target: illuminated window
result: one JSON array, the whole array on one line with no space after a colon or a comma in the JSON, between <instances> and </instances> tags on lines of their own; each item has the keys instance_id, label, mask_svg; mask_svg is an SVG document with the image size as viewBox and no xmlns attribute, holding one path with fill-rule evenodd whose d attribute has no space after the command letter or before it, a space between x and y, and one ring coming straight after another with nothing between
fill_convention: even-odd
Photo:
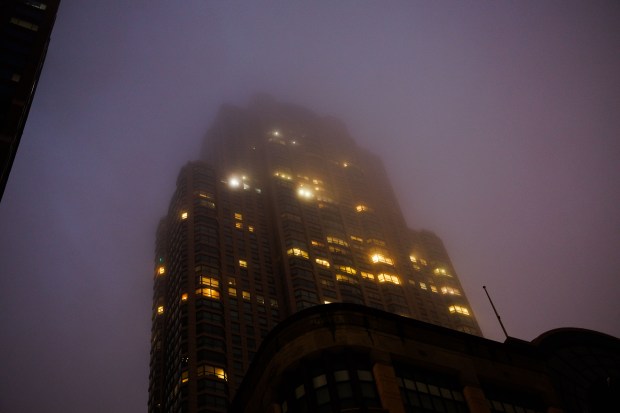
<instances>
[{"instance_id":1,"label":"illuminated window","mask_svg":"<svg viewBox=\"0 0 620 413\"><path fill-rule=\"evenodd\" d=\"M307 259L309 258L309 256L307 252L298 248L291 248L287 250L287 254L290 256L296 256L301 257Z\"/></svg>"},{"instance_id":2,"label":"illuminated window","mask_svg":"<svg viewBox=\"0 0 620 413\"><path fill-rule=\"evenodd\" d=\"M350 235L351 240L361 243L363 242L363 239L359 237L351 235L351 237Z\"/></svg>"},{"instance_id":3,"label":"illuminated window","mask_svg":"<svg viewBox=\"0 0 620 413\"><path fill-rule=\"evenodd\" d=\"M187 301L188 297L188 294L187 293L183 293L181 296L181 301Z\"/></svg>"},{"instance_id":4,"label":"illuminated window","mask_svg":"<svg viewBox=\"0 0 620 413\"><path fill-rule=\"evenodd\" d=\"M228 290L228 294L233 297L236 297L237 295L237 290L235 288L231 287L229 287Z\"/></svg>"},{"instance_id":5,"label":"illuminated window","mask_svg":"<svg viewBox=\"0 0 620 413\"><path fill-rule=\"evenodd\" d=\"M248 231L252 233L254 232L254 227L252 226L248 226Z\"/></svg>"},{"instance_id":6,"label":"illuminated window","mask_svg":"<svg viewBox=\"0 0 620 413\"><path fill-rule=\"evenodd\" d=\"M315 240L311 240L311 245L314 246L318 247L322 247L326 246L324 244L320 242Z\"/></svg>"},{"instance_id":7,"label":"illuminated window","mask_svg":"<svg viewBox=\"0 0 620 413\"><path fill-rule=\"evenodd\" d=\"M339 274L337 274L336 277L337 281L342 282L353 284L357 284L358 283L357 279L354 278L347 275Z\"/></svg>"},{"instance_id":8,"label":"illuminated window","mask_svg":"<svg viewBox=\"0 0 620 413\"><path fill-rule=\"evenodd\" d=\"M218 280L214 278L204 276L200 276L199 279L199 284L213 287L218 288L219 286L219 280Z\"/></svg>"},{"instance_id":9,"label":"illuminated window","mask_svg":"<svg viewBox=\"0 0 620 413\"><path fill-rule=\"evenodd\" d=\"M220 298L220 294L217 290L209 288L201 288L196 290L196 295L215 299L219 299Z\"/></svg>"},{"instance_id":10,"label":"illuminated window","mask_svg":"<svg viewBox=\"0 0 620 413\"><path fill-rule=\"evenodd\" d=\"M461 294L459 290L451 287L442 287L441 290L442 294L446 294L460 296Z\"/></svg>"},{"instance_id":11,"label":"illuminated window","mask_svg":"<svg viewBox=\"0 0 620 413\"><path fill-rule=\"evenodd\" d=\"M327 236L327 242L331 244L335 244L344 246L348 247L349 245L347 242L339 238L330 236Z\"/></svg>"},{"instance_id":12,"label":"illuminated window","mask_svg":"<svg viewBox=\"0 0 620 413\"><path fill-rule=\"evenodd\" d=\"M239 229L243 229L243 223L241 222L235 222L235 228Z\"/></svg>"},{"instance_id":13,"label":"illuminated window","mask_svg":"<svg viewBox=\"0 0 620 413\"><path fill-rule=\"evenodd\" d=\"M164 306L162 305L157 307L157 314L160 315L164 313Z\"/></svg>"},{"instance_id":14,"label":"illuminated window","mask_svg":"<svg viewBox=\"0 0 620 413\"><path fill-rule=\"evenodd\" d=\"M250 292L246 291L242 291L242 296L244 300L250 300L251 297Z\"/></svg>"},{"instance_id":15,"label":"illuminated window","mask_svg":"<svg viewBox=\"0 0 620 413\"><path fill-rule=\"evenodd\" d=\"M241 258L238 262L240 267L243 268L247 268L248 266L247 261L245 260L241 260Z\"/></svg>"},{"instance_id":16,"label":"illuminated window","mask_svg":"<svg viewBox=\"0 0 620 413\"><path fill-rule=\"evenodd\" d=\"M427 288L426 283L420 282L419 284L421 289L427 290Z\"/></svg>"},{"instance_id":17,"label":"illuminated window","mask_svg":"<svg viewBox=\"0 0 620 413\"><path fill-rule=\"evenodd\" d=\"M157 272L160 276L161 275L165 274L165 268L164 266L159 266L161 267L158 267Z\"/></svg>"},{"instance_id":18,"label":"illuminated window","mask_svg":"<svg viewBox=\"0 0 620 413\"><path fill-rule=\"evenodd\" d=\"M243 219L243 217L241 213L234 213L234 218L237 220L242 221Z\"/></svg>"},{"instance_id":19,"label":"illuminated window","mask_svg":"<svg viewBox=\"0 0 620 413\"><path fill-rule=\"evenodd\" d=\"M270 299L270 305L272 308L276 308L277 310L278 306L278 303L276 299Z\"/></svg>"},{"instance_id":20,"label":"illuminated window","mask_svg":"<svg viewBox=\"0 0 620 413\"><path fill-rule=\"evenodd\" d=\"M326 259L320 258L316 258L315 260L317 264L324 266L328 268L330 267L330 263Z\"/></svg>"},{"instance_id":21,"label":"illuminated window","mask_svg":"<svg viewBox=\"0 0 620 413\"><path fill-rule=\"evenodd\" d=\"M188 371L183 371L181 377L181 382L183 383L187 383L188 381Z\"/></svg>"},{"instance_id":22,"label":"illuminated window","mask_svg":"<svg viewBox=\"0 0 620 413\"><path fill-rule=\"evenodd\" d=\"M390 265L394 265L393 260L379 253L374 253L376 254L371 255L371 261L374 263L382 263Z\"/></svg>"},{"instance_id":23,"label":"illuminated window","mask_svg":"<svg viewBox=\"0 0 620 413\"><path fill-rule=\"evenodd\" d=\"M257 303L262 304L264 305L265 301L264 302L264 297L259 295L255 297L257 298L256 299Z\"/></svg>"},{"instance_id":24,"label":"illuminated window","mask_svg":"<svg viewBox=\"0 0 620 413\"><path fill-rule=\"evenodd\" d=\"M355 206L356 213L357 212L365 212L370 211L370 209L367 205L361 204L359 204Z\"/></svg>"},{"instance_id":25,"label":"illuminated window","mask_svg":"<svg viewBox=\"0 0 620 413\"><path fill-rule=\"evenodd\" d=\"M435 268L433 271L435 275L443 275L450 276L450 275L446 270L445 268L437 267L439 268Z\"/></svg>"},{"instance_id":26,"label":"illuminated window","mask_svg":"<svg viewBox=\"0 0 620 413\"><path fill-rule=\"evenodd\" d=\"M182 212L181 214L181 218L182 220L186 220L188 217L188 212Z\"/></svg>"},{"instance_id":27,"label":"illuminated window","mask_svg":"<svg viewBox=\"0 0 620 413\"><path fill-rule=\"evenodd\" d=\"M362 271L361 270L360 275L365 279L369 279L374 280L375 278L374 274Z\"/></svg>"},{"instance_id":28,"label":"illuminated window","mask_svg":"<svg viewBox=\"0 0 620 413\"><path fill-rule=\"evenodd\" d=\"M227 376L224 369L208 365L201 365L203 366L198 366L196 371L198 376L210 376L218 378L227 381Z\"/></svg>"},{"instance_id":29,"label":"illuminated window","mask_svg":"<svg viewBox=\"0 0 620 413\"><path fill-rule=\"evenodd\" d=\"M332 301L324 300L324 304L330 304L331 302Z\"/></svg>"},{"instance_id":30,"label":"illuminated window","mask_svg":"<svg viewBox=\"0 0 620 413\"><path fill-rule=\"evenodd\" d=\"M277 171L273 175L284 180L292 180L292 176L289 174L283 172Z\"/></svg>"},{"instance_id":31,"label":"illuminated window","mask_svg":"<svg viewBox=\"0 0 620 413\"><path fill-rule=\"evenodd\" d=\"M298 188L297 193L300 198L306 199L310 199L314 198L314 193L311 189L301 186L303 187Z\"/></svg>"},{"instance_id":32,"label":"illuminated window","mask_svg":"<svg viewBox=\"0 0 620 413\"><path fill-rule=\"evenodd\" d=\"M387 282L395 284L400 284L400 280L397 276L385 273L381 273L377 275L377 278L379 282Z\"/></svg>"},{"instance_id":33,"label":"illuminated window","mask_svg":"<svg viewBox=\"0 0 620 413\"><path fill-rule=\"evenodd\" d=\"M469 316L470 314L469 310L466 308L461 306L455 305L449 307L449 310L451 314L457 313L463 315Z\"/></svg>"},{"instance_id":34,"label":"illuminated window","mask_svg":"<svg viewBox=\"0 0 620 413\"><path fill-rule=\"evenodd\" d=\"M437 287L433 285L430 286L432 292L437 293L438 291Z\"/></svg>"},{"instance_id":35,"label":"illuminated window","mask_svg":"<svg viewBox=\"0 0 620 413\"><path fill-rule=\"evenodd\" d=\"M38 31L39 26L33 23L13 17L10 21L11 23L24 28L28 29L32 31Z\"/></svg>"},{"instance_id":36,"label":"illuminated window","mask_svg":"<svg viewBox=\"0 0 620 413\"><path fill-rule=\"evenodd\" d=\"M337 266L338 269L348 274L356 274L357 272L355 269L349 266L345 266L339 265L341 266Z\"/></svg>"},{"instance_id":37,"label":"illuminated window","mask_svg":"<svg viewBox=\"0 0 620 413\"><path fill-rule=\"evenodd\" d=\"M236 279L234 278L229 278L228 281L228 285L231 286L235 286L236 284Z\"/></svg>"},{"instance_id":38,"label":"illuminated window","mask_svg":"<svg viewBox=\"0 0 620 413\"><path fill-rule=\"evenodd\" d=\"M411 262L413 263L417 263L417 259L414 255L410 255L409 257Z\"/></svg>"}]
</instances>

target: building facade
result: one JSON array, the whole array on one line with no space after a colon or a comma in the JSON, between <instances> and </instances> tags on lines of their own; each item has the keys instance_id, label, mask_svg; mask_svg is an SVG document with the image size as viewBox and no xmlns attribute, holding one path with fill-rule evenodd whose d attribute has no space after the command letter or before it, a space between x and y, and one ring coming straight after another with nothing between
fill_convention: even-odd
<instances>
[{"instance_id":1,"label":"building facade","mask_svg":"<svg viewBox=\"0 0 620 413\"><path fill-rule=\"evenodd\" d=\"M620 340L604 334L582 329L557 329L546 333L531 342L510 338L502 343L355 304L338 303L307 309L288 318L276 327L266 338L235 397L230 411L249 413L335 413L339 412L358 413L599 413L617 411L620 407Z\"/></svg>"},{"instance_id":2,"label":"building facade","mask_svg":"<svg viewBox=\"0 0 620 413\"><path fill-rule=\"evenodd\" d=\"M0 200L3 194L18 147L45 58L53 26L60 1L56 0L35 1L31 0L2 0L0 4L0 165Z\"/></svg>"},{"instance_id":3,"label":"building facade","mask_svg":"<svg viewBox=\"0 0 620 413\"><path fill-rule=\"evenodd\" d=\"M431 232L408 229L381 160L355 144L340 121L318 115L297 106L281 104L266 96L258 97L246 108L223 106L206 136L201 160L187 164L180 173L167 215L160 223L157 234L154 285L149 412L225 412L263 338L281 321L304 308L336 302L354 303L476 335L481 333L442 241Z\"/></svg>"}]
</instances>

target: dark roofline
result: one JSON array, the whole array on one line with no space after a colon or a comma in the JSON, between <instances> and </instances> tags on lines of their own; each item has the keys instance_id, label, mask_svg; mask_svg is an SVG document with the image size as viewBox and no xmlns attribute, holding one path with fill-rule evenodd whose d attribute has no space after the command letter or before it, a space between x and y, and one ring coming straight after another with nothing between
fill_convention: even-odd
<instances>
[{"instance_id":1,"label":"dark roofline","mask_svg":"<svg viewBox=\"0 0 620 413\"><path fill-rule=\"evenodd\" d=\"M253 383L266 369L272 359L286 343L311 331L327 328L335 332L338 326L350 326L393 335L405 339L413 339L442 348L482 357L490 357L484 351L491 348L494 353L510 352L514 354L521 354L538 359L539 353L534 345L528 342L516 339L509 339L503 343L384 311L362 305L349 303L332 303L324 305L319 305L304 309L287 318L274 327L264 339L256 353L254 360L247 371L234 399L232 406L236 406L252 392Z\"/></svg>"}]
</instances>

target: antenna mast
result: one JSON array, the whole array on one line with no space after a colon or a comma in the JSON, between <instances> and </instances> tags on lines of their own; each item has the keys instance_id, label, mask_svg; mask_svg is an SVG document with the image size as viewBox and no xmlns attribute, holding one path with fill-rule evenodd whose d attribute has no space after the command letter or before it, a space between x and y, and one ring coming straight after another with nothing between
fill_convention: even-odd
<instances>
[{"instance_id":1,"label":"antenna mast","mask_svg":"<svg viewBox=\"0 0 620 413\"><path fill-rule=\"evenodd\" d=\"M489 294L487 290L486 286L483 285L483 288L487 296L500 325L507 339L509 337L503 324L501 320L501 318L497 311Z\"/></svg>"}]
</instances>

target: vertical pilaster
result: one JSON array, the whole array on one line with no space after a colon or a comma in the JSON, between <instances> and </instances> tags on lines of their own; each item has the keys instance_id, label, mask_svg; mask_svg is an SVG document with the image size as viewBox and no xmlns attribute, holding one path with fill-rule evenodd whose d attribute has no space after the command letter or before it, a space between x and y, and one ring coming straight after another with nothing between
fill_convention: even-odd
<instances>
[{"instance_id":1,"label":"vertical pilaster","mask_svg":"<svg viewBox=\"0 0 620 413\"><path fill-rule=\"evenodd\" d=\"M393 368L391 365L380 363L376 363L373 367L373 372L380 400L383 408L387 410L391 413L405 413L403 401L400 392L396 376Z\"/></svg>"},{"instance_id":2,"label":"vertical pilaster","mask_svg":"<svg viewBox=\"0 0 620 413\"><path fill-rule=\"evenodd\" d=\"M465 386L463 389L463 393L469 409L470 413L490 413L490 409L488 403L485 396L483 392L480 388L471 386Z\"/></svg>"}]
</instances>

